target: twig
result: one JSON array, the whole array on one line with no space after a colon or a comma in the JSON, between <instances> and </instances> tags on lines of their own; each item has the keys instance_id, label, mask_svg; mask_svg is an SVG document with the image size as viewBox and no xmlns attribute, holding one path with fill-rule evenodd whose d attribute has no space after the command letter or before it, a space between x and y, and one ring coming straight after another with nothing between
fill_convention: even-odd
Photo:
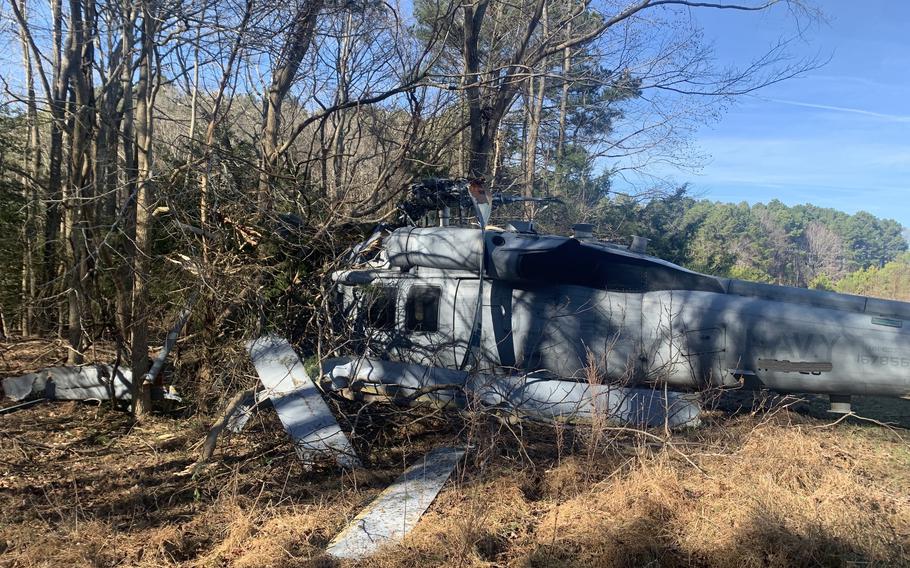
<instances>
[{"instance_id":1,"label":"twig","mask_svg":"<svg viewBox=\"0 0 910 568\"><path fill-rule=\"evenodd\" d=\"M249 388L237 393L229 402L224 413L219 421L214 424L208 433L205 439L202 452L198 464L201 465L208 461L212 456L216 447L218 437L227 425L231 418L237 411L242 404L252 396L255 402L255 388Z\"/></svg>"},{"instance_id":2,"label":"twig","mask_svg":"<svg viewBox=\"0 0 910 568\"><path fill-rule=\"evenodd\" d=\"M692 466L709 479L713 478L702 468L693 461L684 453L676 447L673 443L654 434L643 430L625 427L604 427L604 430L619 432L628 432L638 434L655 440L668 447L676 453Z\"/></svg>"}]
</instances>

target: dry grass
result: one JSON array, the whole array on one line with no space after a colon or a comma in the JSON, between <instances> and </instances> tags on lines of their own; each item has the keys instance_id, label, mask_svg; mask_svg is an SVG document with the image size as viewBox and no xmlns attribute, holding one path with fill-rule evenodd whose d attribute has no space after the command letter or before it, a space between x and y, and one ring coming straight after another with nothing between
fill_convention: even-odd
<instances>
[{"instance_id":1,"label":"dry grass","mask_svg":"<svg viewBox=\"0 0 910 568\"><path fill-rule=\"evenodd\" d=\"M407 566L429 562L441 565L578 566L771 566L910 565L910 457L906 440L864 426L846 425L820 430L816 421L784 413L758 426L754 417L740 417L682 437L703 474L666 449L647 448L630 440L624 451L617 442L606 456L594 460L571 454L549 468L494 468L446 493L405 544L370 560L375 566Z\"/></svg>"},{"instance_id":2,"label":"dry grass","mask_svg":"<svg viewBox=\"0 0 910 568\"><path fill-rule=\"evenodd\" d=\"M598 432L600 452L588 452L591 433L585 429L558 432L553 426L528 426L519 432L494 420L468 424L459 434L473 445L470 459L406 540L363 562L368 566L910 566L910 433L860 421L833 422L806 407L738 414L717 411L701 429L672 436L673 448L633 433ZM434 421L413 423L374 416L371 438L358 443L372 467L355 475L342 475L330 468L304 473L271 412L260 415L243 435L231 437L216 456L220 459L194 477L189 472L205 425L193 419L156 418L136 429L121 412L74 403L46 404L0 418L0 566L332 566L321 551L336 532L419 454L458 435ZM907 417L908 403L890 409Z\"/></svg>"}]
</instances>

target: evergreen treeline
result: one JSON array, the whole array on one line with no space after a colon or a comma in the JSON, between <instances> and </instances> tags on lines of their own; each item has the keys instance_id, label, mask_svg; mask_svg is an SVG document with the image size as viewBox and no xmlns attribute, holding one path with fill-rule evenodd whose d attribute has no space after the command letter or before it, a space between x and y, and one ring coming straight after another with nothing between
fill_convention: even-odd
<instances>
[{"instance_id":1,"label":"evergreen treeline","mask_svg":"<svg viewBox=\"0 0 910 568\"><path fill-rule=\"evenodd\" d=\"M834 289L839 292L886 298L906 301L910 301L910 253L904 253L894 260L886 264L882 267L874 266L854 272L835 284Z\"/></svg>"},{"instance_id":2,"label":"evergreen treeline","mask_svg":"<svg viewBox=\"0 0 910 568\"><path fill-rule=\"evenodd\" d=\"M649 252L694 270L716 275L801 287L831 288L849 276L852 281L898 258L909 248L900 223L861 212L851 215L837 210L809 205L788 206L777 200L753 205L716 202L692 197L684 186L671 195L658 196L642 202L623 195L606 197L580 205L576 202L569 206L573 218L595 224L598 232L612 239L623 240L634 234L650 238ZM566 218L555 211L547 219L546 228L556 229L554 221ZM845 290L864 294L862 286L846 286Z\"/></svg>"}]
</instances>

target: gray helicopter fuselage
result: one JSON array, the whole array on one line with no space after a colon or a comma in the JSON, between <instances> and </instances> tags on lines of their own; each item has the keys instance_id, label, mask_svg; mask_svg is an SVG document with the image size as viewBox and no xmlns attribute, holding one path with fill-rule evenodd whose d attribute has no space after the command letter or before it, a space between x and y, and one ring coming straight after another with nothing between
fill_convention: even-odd
<instances>
[{"instance_id":1,"label":"gray helicopter fuselage","mask_svg":"<svg viewBox=\"0 0 910 568\"><path fill-rule=\"evenodd\" d=\"M702 275L651 256L593 240L502 231L443 227L398 229L383 240L381 262L372 268L335 273L339 305L367 355L453 369L465 364L475 327L480 327L470 358L482 372L546 372L561 378L591 380L591 374L628 384L655 383L677 388L731 387L743 384L780 391L841 395L910 396L910 303L763 284ZM476 311L478 296L482 297L480 312Z\"/></svg>"}]
</instances>

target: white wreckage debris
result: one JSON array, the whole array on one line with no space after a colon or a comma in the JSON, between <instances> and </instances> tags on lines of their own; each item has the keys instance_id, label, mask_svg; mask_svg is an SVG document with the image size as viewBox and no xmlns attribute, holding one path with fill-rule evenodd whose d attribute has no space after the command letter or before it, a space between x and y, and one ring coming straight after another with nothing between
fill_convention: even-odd
<instances>
[{"instance_id":1,"label":"white wreckage debris","mask_svg":"<svg viewBox=\"0 0 910 568\"><path fill-rule=\"evenodd\" d=\"M475 403L488 408L499 408L525 418L571 422L587 422L599 414L614 422L636 426L681 428L699 426L701 409L697 395L654 389L592 384L531 375L499 375L471 374L464 371L366 358L339 358L326 360L322 370L331 381L331 388L346 397L373 396L387 398L394 402L408 404L421 403L466 408Z\"/></svg>"},{"instance_id":2,"label":"white wreckage debris","mask_svg":"<svg viewBox=\"0 0 910 568\"><path fill-rule=\"evenodd\" d=\"M94 365L54 367L17 377L4 378L2 382L3 391L7 397L15 401L19 401L32 396L42 396L47 400L114 400L130 401L132 397L132 371L127 368L103 364ZM142 378L142 382L151 389L153 399L160 398L178 402L182 400L172 385L164 390L154 387L154 382L163 369L169 354L175 345L180 332L188 319L192 308L198 298L198 294L194 294L190 299L166 337L163 347L152 361L149 371Z\"/></svg>"},{"instance_id":3,"label":"white wreckage debris","mask_svg":"<svg viewBox=\"0 0 910 568\"><path fill-rule=\"evenodd\" d=\"M110 365L88 365L76 367L54 367L16 377L9 377L2 380L3 391L8 399L20 401L33 396L41 396L47 399L68 400L106 400L115 399L127 401L131 399L132 372L128 369L118 366L115 377L114 367Z\"/></svg>"},{"instance_id":4,"label":"white wreckage debris","mask_svg":"<svg viewBox=\"0 0 910 568\"><path fill-rule=\"evenodd\" d=\"M361 467L361 463L347 437L332 414L315 383L311 380L297 354L287 341L271 334L249 342L247 348L265 390L260 400L266 397L270 399L286 431L293 441L298 455L306 465L310 465L315 454L329 454L334 456L338 465L345 468Z\"/></svg>"},{"instance_id":5,"label":"white wreckage debris","mask_svg":"<svg viewBox=\"0 0 910 568\"><path fill-rule=\"evenodd\" d=\"M457 448L436 448L409 468L362 511L328 545L326 553L340 559L358 559L371 554L384 544L398 542L410 532L435 499L463 456L464 450Z\"/></svg>"},{"instance_id":6,"label":"white wreckage debris","mask_svg":"<svg viewBox=\"0 0 910 568\"><path fill-rule=\"evenodd\" d=\"M238 404L234 411L227 416L225 427L230 433L241 433L260 405L269 401L269 397L267 392L263 390L247 393Z\"/></svg>"},{"instance_id":7,"label":"white wreckage debris","mask_svg":"<svg viewBox=\"0 0 910 568\"><path fill-rule=\"evenodd\" d=\"M530 375L489 375L421 365L365 358L346 357L325 360L322 366L327 388L348 399L377 398L408 405L426 403L438 406L465 409L477 406L505 411L519 417L539 420L583 423L601 417L618 424L646 427L686 428L700 425L701 406L697 395L656 389L602 385ZM230 432L240 432L258 407L269 400L275 408L302 461L309 466L315 454L333 455L340 467L361 467L352 446L322 396L322 391L306 372L297 354L288 342L276 336L265 336L248 343L249 352L265 389L248 395L226 416L224 425Z\"/></svg>"}]
</instances>

